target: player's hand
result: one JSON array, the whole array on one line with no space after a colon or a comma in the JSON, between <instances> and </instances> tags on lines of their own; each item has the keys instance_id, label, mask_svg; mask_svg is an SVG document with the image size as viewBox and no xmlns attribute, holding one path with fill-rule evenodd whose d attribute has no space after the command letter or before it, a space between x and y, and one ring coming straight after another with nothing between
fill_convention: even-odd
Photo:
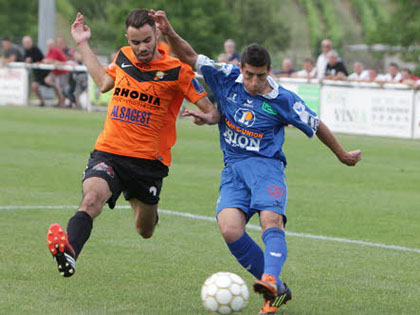
<instances>
[{"instance_id":1,"label":"player's hand","mask_svg":"<svg viewBox=\"0 0 420 315\"><path fill-rule=\"evenodd\" d=\"M78 45L89 40L91 36L91 32L88 26L84 24L84 19L83 15L79 12L78 12L75 20L73 24L72 23L71 32L72 36L76 44Z\"/></svg>"},{"instance_id":2,"label":"player's hand","mask_svg":"<svg viewBox=\"0 0 420 315\"><path fill-rule=\"evenodd\" d=\"M167 17L165 12L160 10L155 12L154 10L150 10L149 16L153 18L156 24L156 26L163 35L168 35L172 33L174 31Z\"/></svg>"},{"instance_id":3,"label":"player's hand","mask_svg":"<svg viewBox=\"0 0 420 315\"><path fill-rule=\"evenodd\" d=\"M354 150L356 151L347 152L343 152L345 153L339 156L338 155L339 160L344 164L348 165L349 166L353 166L357 164L361 159L362 152L360 151L362 150Z\"/></svg>"},{"instance_id":4,"label":"player's hand","mask_svg":"<svg viewBox=\"0 0 420 315\"><path fill-rule=\"evenodd\" d=\"M186 110L182 113L182 117L193 117L193 123L197 125L211 124L213 123L212 118L210 114L199 111L194 111Z\"/></svg>"}]
</instances>

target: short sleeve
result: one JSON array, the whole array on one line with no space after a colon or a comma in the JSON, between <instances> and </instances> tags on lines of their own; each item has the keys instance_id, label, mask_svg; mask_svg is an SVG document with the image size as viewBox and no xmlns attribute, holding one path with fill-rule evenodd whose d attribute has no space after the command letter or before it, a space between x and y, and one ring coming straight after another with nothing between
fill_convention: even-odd
<instances>
[{"instance_id":1,"label":"short sleeve","mask_svg":"<svg viewBox=\"0 0 420 315\"><path fill-rule=\"evenodd\" d=\"M116 79L116 68L117 68L116 64L116 60L119 54L119 52L116 54L115 54L114 58L110 64L105 68L106 73L110 75L115 82Z\"/></svg>"},{"instance_id":2,"label":"short sleeve","mask_svg":"<svg viewBox=\"0 0 420 315\"><path fill-rule=\"evenodd\" d=\"M179 87L181 91L185 98L192 103L196 103L199 100L207 95L207 94L200 82L196 78L194 73L189 66L183 64L180 71L179 80Z\"/></svg>"},{"instance_id":3,"label":"short sleeve","mask_svg":"<svg viewBox=\"0 0 420 315\"><path fill-rule=\"evenodd\" d=\"M312 138L316 134L318 127L319 123L319 119L316 113L312 111L309 107L307 107L303 100L295 94L289 91L289 93L283 97L287 98L285 99L288 109L286 114L285 114L287 122L292 125L304 132L308 137Z\"/></svg>"},{"instance_id":4,"label":"short sleeve","mask_svg":"<svg viewBox=\"0 0 420 315\"><path fill-rule=\"evenodd\" d=\"M228 81L234 80L239 76L240 72L239 67L231 64L221 63L217 63L208 57L203 55L199 55L196 62L195 67L198 73L202 75L207 83L215 94L218 95L220 90L225 86Z\"/></svg>"}]
</instances>

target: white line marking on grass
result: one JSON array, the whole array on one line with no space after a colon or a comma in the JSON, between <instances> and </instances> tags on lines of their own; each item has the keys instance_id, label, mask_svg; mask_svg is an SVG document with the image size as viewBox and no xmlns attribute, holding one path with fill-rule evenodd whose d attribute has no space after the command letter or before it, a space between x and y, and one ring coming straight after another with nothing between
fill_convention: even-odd
<instances>
[{"instance_id":1,"label":"white line marking on grass","mask_svg":"<svg viewBox=\"0 0 420 315\"><path fill-rule=\"evenodd\" d=\"M374 247L391 250L409 252L420 253L420 249L414 248L409 248L400 246L377 243L365 241L340 238L309 234L305 233L299 233L287 231L286 234L289 236L304 238L314 239L318 240L351 244L372 247ZM0 206L0 210L25 210L48 209L56 210L65 209L77 209L79 206L71 205L62 205L58 206ZM188 218L196 220L206 221L211 222L216 222L216 218L207 216L195 215L195 214L179 212L170 210L159 209L159 213L176 216ZM249 224L247 226L248 229L256 230L260 230L260 226ZM117 206L116 209L130 209L130 206Z\"/></svg>"}]
</instances>

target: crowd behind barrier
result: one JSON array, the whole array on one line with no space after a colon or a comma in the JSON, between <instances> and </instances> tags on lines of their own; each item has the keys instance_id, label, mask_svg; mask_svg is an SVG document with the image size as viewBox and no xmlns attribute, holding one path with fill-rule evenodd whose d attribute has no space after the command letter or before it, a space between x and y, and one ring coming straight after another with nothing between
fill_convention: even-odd
<instances>
[{"instance_id":1,"label":"crowd behind barrier","mask_svg":"<svg viewBox=\"0 0 420 315\"><path fill-rule=\"evenodd\" d=\"M296 71L290 58L283 59L282 69L272 69L271 74L283 87L297 93L321 118L333 131L348 133L420 139L420 92L416 92L420 86L420 81L406 69L400 72L397 64L390 64L388 73L381 75L374 69L365 70L362 63L356 62L353 67L354 72L349 74L343 62L332 48L332 42L326 38L321 44L322 52L315 63L311 58L306 58L302 70ZM25 36L22 40L22 44L25 49L20 53L20 49L8 39L3 40L3 56L0 60L0 105L14 104L19 105L28 105L31 88L39 98L41 107L45 103L44 94L39 90L41 86L48 86L54 90L59 107L69 107L82 108L89 111L101 101L106 106L113 92L101 96L93 81L87 74L87 69L81 62L80 54L68 47L62 38L48 41L48 53L44 56L29 37ZM219 56L218 61L239 64L240 56L236 51L235 42L231 38L225 42L224 53ZM161 40L160 45L164 44Z\"/></svg>"}]
</instances>

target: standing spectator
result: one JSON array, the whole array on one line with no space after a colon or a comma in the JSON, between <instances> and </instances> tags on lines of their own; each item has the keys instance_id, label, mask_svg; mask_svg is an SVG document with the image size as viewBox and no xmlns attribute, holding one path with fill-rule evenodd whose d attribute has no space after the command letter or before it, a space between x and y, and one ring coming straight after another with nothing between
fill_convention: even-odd
<instances>
[{"instance_id":1,"label":"standing spectator","mask_svg":"<svg viewBox=\"0 0 420 315\"><path fill-rule=\"evenodd\" d=\"M57 90L57 86L49 84L45 81L46 77L48 76L50 72L49 70L34 69L32 70L33 80L30 86L40 101L40 106L44 106L45 102L44 98L40 90L41 85L54 88L55 92ZM29 36L24 36L22 40L22 44L24 49L24 59L26 63L37 63L41 62L44 58L44 56L40 49L35 45L33 43L33 39Z\"/></svg>"},{"instance_id":2,"label":"standing spectator","mask_svg":"<svg viewBox=\"0 0 420 315\"><path fill-rule=\"evenodd\" d=\"M75 107L81 110L80 98L80 94L87 89L88 83L88 76L87 72L83 71L72 71L70 74L69 86L65 94L70 101L70 107ZM72 64L77 65L83 65L82 57L79 51L75 51L73 55L73 59Z\"/></svg>"},{"instance_id":3,"label":"standing spectator","mask_svg":"<svg viewBox=\"0 0 420 315\"><path fill-rule=\"evenodd\" d=\"M231 39L227 39L224 44L224 47L225 53L227 56L227 63L237 65L239 65L240 61L240 57L238 53L236 51L236 46L235 42Z\"/></svg>"},{"instance_id":4,"label":"standing spectator","mask_svg":"<svg viewBox=\"0 0 420 315\"><path fill-rule=\"evenodd\" d=\"M369 79L369 74L367 70L364 70L364 67L362 63L360 62L355 62L353 66L353 70L354 72L348 76L348 80L353 81L368 81Z\"/></svg>"},{"instance_id":5,"label":"standing spectator","mask_svg":"<svg viewBox=\"0 0 420 315\"><path fill-rule=\"evenodd\" d=\"M384 76L383 80L388 83L398 83L401 81L402 77L400 71L399 73L399 68L398 64L394 63L390 63L388 70L388 73Z\"/></svg>"},{"instance_id":6,"label":"standing spectator","mask_svg":"<svg viewBox=\"0 0 420 315\"><path fill-rule=\"evenodd\" d=\"M277 73L273 71L273 74L279 77L291 77L293 73L297 72L295 71L293 63L291 59L287 58L285 58L282 63L282 70L278 72Z\"/></svg>"},{"instance_id":7,"label":"standing spectator","mask_svg":"<svg viewBox=\"0 0 420 315\"><path fill-rule=\"evenodd\" d=\"M53 70L46 79L48 83L52 83L57 86L58 90L56 92L58 95L60 108L65 106L64 102L65 100L62 91L66 89L68 85L69 79L69 72L62 70ZM66 63L67 59L63 52L57 47L53 39L49 39L47 42L48 52L42 62L55 65L63 65Z\"/></svg>"},{"instance_id":8,"label":"standing spectator","mask_svg":"<svg viewBox=\"0 0 420 315\"><path fill-rule=\"evenodd\" d=\"M13 62L19 62L24 61L23 56L23 55L20 49L17 45L13 44L10 38L7 37L2 40L3 53L3 57L0 60L1 65Z\"/></svg>"},{"instance_id":9,"label":"standing spectator","mask_svg":"<svg viewBox=\"0 0 420 315\"><path fill-rule=\"evenodd\" d=\"M292 76L296 77L305 78L309 80L315 78L317 75L317 70L314 66L314 63L312 59L310 58L306 58L304 62L303 69L297 72Z\"/></svg>"},{"instance_id":10,"label":"standing spectator","mask_svg":"<svg viewBox=\"0 0 420 315\"><path fill-rule=\"evenodd\" d=\"M316 66L317 72L317 77L318 79L322 79L324 77L326 68L328 63L328 59L327 55L332 49L332 42L328 39L324 39L321 43L321 48L322 52L319 56L317 60Z\"/></svg>"},{"instance_id":11,"label":"standing spectator","mask_svg":"<svg viewBox=\"0 0 420 315\"><path fill-rule=\"evenodd\" d=\"M328 63L325 71L325 75L323 79L338 80L345 80L348 75L347 69L346 68L342 61L339 61L338 55L336 51L332 50L330 51L329 51L327 55L328 59Z\"/></svg>"}]
</instances>

